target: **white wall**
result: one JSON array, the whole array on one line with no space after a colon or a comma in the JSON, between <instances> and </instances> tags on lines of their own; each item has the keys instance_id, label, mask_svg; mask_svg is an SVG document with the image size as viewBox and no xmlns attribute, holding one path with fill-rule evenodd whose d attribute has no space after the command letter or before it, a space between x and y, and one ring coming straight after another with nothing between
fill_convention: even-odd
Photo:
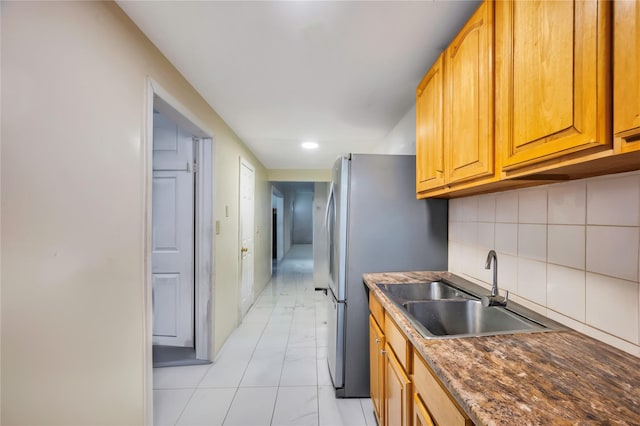
<instances>
[{"instance_id":1,"label":"white wall","mask_svg":"<svg viewBox=\"0 0 640 426\"><path fill-rule=\"evenodd\" d=\"M451 200L449 210L449 271L474 279L489 289L493 273L483 268L488 249L494 248L498 254L498 280L501 290L510 290L510 298L570 327L640 357L640 286L639 282L640 208L640 171L513 191Z\"/></svg>"},{"instance_id":2,"label":"white wall","mask_svg":"<svg viewBox=\"0 0 640 426\"><path fill-rule=\"evenodd\" d=\"M416 145L415 146L416 136L416 109L415 102L394 127L380 143L375 147L374 152L380 154L409 155L415 155Z\"/></svg>"},{"instance_id":3,"label":"white wall","mask_svg":"<svg viewBox=\"0 0 640 426\"><path fill-rule=\"evenodd\" d=\"M215 219L221 221L220 234L216 237L214 311L214 350L218 350L237 324L239 254L238 233L238 172L240 155L248 158L256 168L256 289L269 281L270 251L269 231L271 195L264 168L229 128L113 2L1 2L2 51L1 200L2 206L1 265L2 382L1 386L2 424L142 424L145 420L145 242L145 139L147 76L154 79L215 135Z\"/></svg>"},{"instance_id":4,"label":"white wall","mask_svg":"<svg viewBox=\"0 0 640 426\"><path fill-rule=\"evenodd\" d=\"M292 245L292 239L294 200L295 193L291 191L288 185L279 184L277 182L272 184L283 195L283 210L284 252L285 257Z\"/></svg>"}]
</instances>

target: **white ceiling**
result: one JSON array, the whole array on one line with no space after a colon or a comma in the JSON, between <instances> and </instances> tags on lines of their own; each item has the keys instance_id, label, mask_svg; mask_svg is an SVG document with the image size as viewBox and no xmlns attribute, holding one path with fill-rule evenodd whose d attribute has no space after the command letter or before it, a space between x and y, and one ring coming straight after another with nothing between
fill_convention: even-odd
<instances>
[{"instance_id":1,"label":"white ceiling","mask_svg":"<svg viewBox=\"0 0 640 426\"><path fill-rule=\"evenodd\" d=\"M478 1L441 1L203 1L117 1L120 6L249 147L268 169L292 168L309 169L330 167L338 155L350 152L371 152L413 105L416 86L426 71L477 7ZM320 148L313 152L304 151L299 144L307 139L320 143Z\"/></svg>"}]
</instances>

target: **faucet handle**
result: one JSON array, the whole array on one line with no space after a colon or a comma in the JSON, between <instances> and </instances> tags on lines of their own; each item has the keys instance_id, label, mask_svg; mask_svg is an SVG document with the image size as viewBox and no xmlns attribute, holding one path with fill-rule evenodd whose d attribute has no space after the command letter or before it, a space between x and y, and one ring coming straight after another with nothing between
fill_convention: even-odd
<instances>
[{"instance_id":1,"label":"faucet handle","mask_svg":"<svg viewBox=\"0 0 640 426\"><path fill-rule=\"evenodd\" d=\"M506 307L508 302L509 291L507 290L504 298L498 295L494 296L483 296L481 299L481 303L483 307L488 307L497 306Z\"/></svg>"}]
</instances>

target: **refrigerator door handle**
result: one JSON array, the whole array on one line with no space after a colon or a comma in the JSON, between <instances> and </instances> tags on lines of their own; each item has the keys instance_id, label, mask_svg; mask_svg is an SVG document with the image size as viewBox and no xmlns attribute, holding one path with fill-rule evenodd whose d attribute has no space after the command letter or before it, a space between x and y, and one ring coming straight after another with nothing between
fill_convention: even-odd
<instances>
[{"instance_id":1,"label":"refrigerator door handle","mask_svg":"<svg viewBox=\"0 0 640 426\"><path fill-rule=\"evenodd\" d=\"M324 224L326 229L328 227L330 210L332 202L334 198L334 184L335 183L331 182L330 187L326 208L325 215L325 222Z\"/></svg>"}]
</instances>

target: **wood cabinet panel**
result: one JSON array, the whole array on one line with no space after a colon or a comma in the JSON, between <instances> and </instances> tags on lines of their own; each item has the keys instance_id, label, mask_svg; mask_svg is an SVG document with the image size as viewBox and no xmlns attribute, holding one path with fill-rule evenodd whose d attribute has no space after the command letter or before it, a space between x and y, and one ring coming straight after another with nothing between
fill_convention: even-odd
<instances>
[{"instance_id":1,"label":"wood cabinet panel","mask_svg":"<svg viewBox=\"0 0 640 426\"><path fill-rule=\"evenodd\" d=\"M443 54L437 60L418 86L416 93L416 187L419 192L443 186L445 182L444 168L443 109Z\"/></svg>"},{"instance_id":2,"label":"wood cabinet panel","mask_svg":"<svg viewBox=\"0 0 640 426\"><path fill-rule=\"evenodd\" d=\"M461 425L468 425L472 424L469 418L459 409L454 401L452 401L447 392L440 384L424 361L416 354L414 354L414 370L413 374L414 388L415 393L424 401L434 421L439 425L446 425L450 426Z\"/></svg>"},{"instance_id":3,"label":"wood cabinet panel","mask_svg":"<svg viewBox=\"0 0 640 426\"><path fill-rule=\"evenodd\" d=\"M610 125L609 42L610 3L606 1L585 0L554 2L532 0L528 1L499 1L495 5L496 54L496 138L500 143L504 171L555 158L585 149L605 149L611 147Z\"/></svg>"},{"instance_id":4,"label":"wood cabinet panel","mask_svg":"<svg viewBox=\"0 0 640 426\"><path fill-rule=\"evenodd\" d=\"M613 5L614 10L613 41L614 108L613 113L613 126L616 137L617 149L621 152L640 150L640 1L616 1Z\"/></svg>"},{"instance_id":5,"label":"wood cabinet panel","mask_svg":"<svg viewBox=\"0 0 640 426\"><path fill-rule=\"evenodd\" d=\"M412 426L435 426L429 414L427 409L418 394L414 393L413 402L413 421Z\"/></svg>"},{"instance_id":6,"label":"wood cabinet panel","mask_svg":"<svg viewBox=\"0 0 640 426\"><path fill-rule=\"evenodd\" d=\"M392 426L403 426L409 424L411 417L411 398L412 392L410 379L396 358L387 341L385 356L385 405L384 409L385 417L385 425Z\"/></svg>"},{"instance_id":7,"label":"wood cabinet panel","mask_svg":"<svg viewBox=\"0 0 640 426\"><path fill-rule=\"evenodd\" d=\"M403 369L410 372L411 370L410 366L411 360L411 352L410 345L407 339L392 319L386 316L384 326L384 333L387 344L393 351L397 357Z\"/></svg>"},{"instance_id":8,"label":"wood cabinet panel","mask_svg":"<svg viewBox=\"0 0 640 426\"><path fill-rule=\"evenodd\" d=\"M370 292L369 299L369 307L371 314L382 329L384 326L384 310L379 300Z\"/></svg>"},{"instance_id":9,"label":"wood cabinet panel","mask_svg":"<svg viewBox=\"0 0 640 426\"><path fill-rule=\"evenodd\" d=\"M370 325L369 329L370 337L370 395L374 408L375 414L379 424L382 424L384 417L384 353L385 341L383 333L372 315L370 315Z\"/></svg>"},{"instance_id":10,"label":"wood cabinet panel","mask_svg":"<svg viewBox=\"0 0 640 426\"><path fill-rule=\"evenodd\" d=\"M445 52L444 64L445 70L445 93L444 97L445 115L445 134L446 180L449 184L494 174L493 103L493 62L492 58L493 44L493 2L486 2L481 5L452 42Z\"/></svg>"}]
</instances>

